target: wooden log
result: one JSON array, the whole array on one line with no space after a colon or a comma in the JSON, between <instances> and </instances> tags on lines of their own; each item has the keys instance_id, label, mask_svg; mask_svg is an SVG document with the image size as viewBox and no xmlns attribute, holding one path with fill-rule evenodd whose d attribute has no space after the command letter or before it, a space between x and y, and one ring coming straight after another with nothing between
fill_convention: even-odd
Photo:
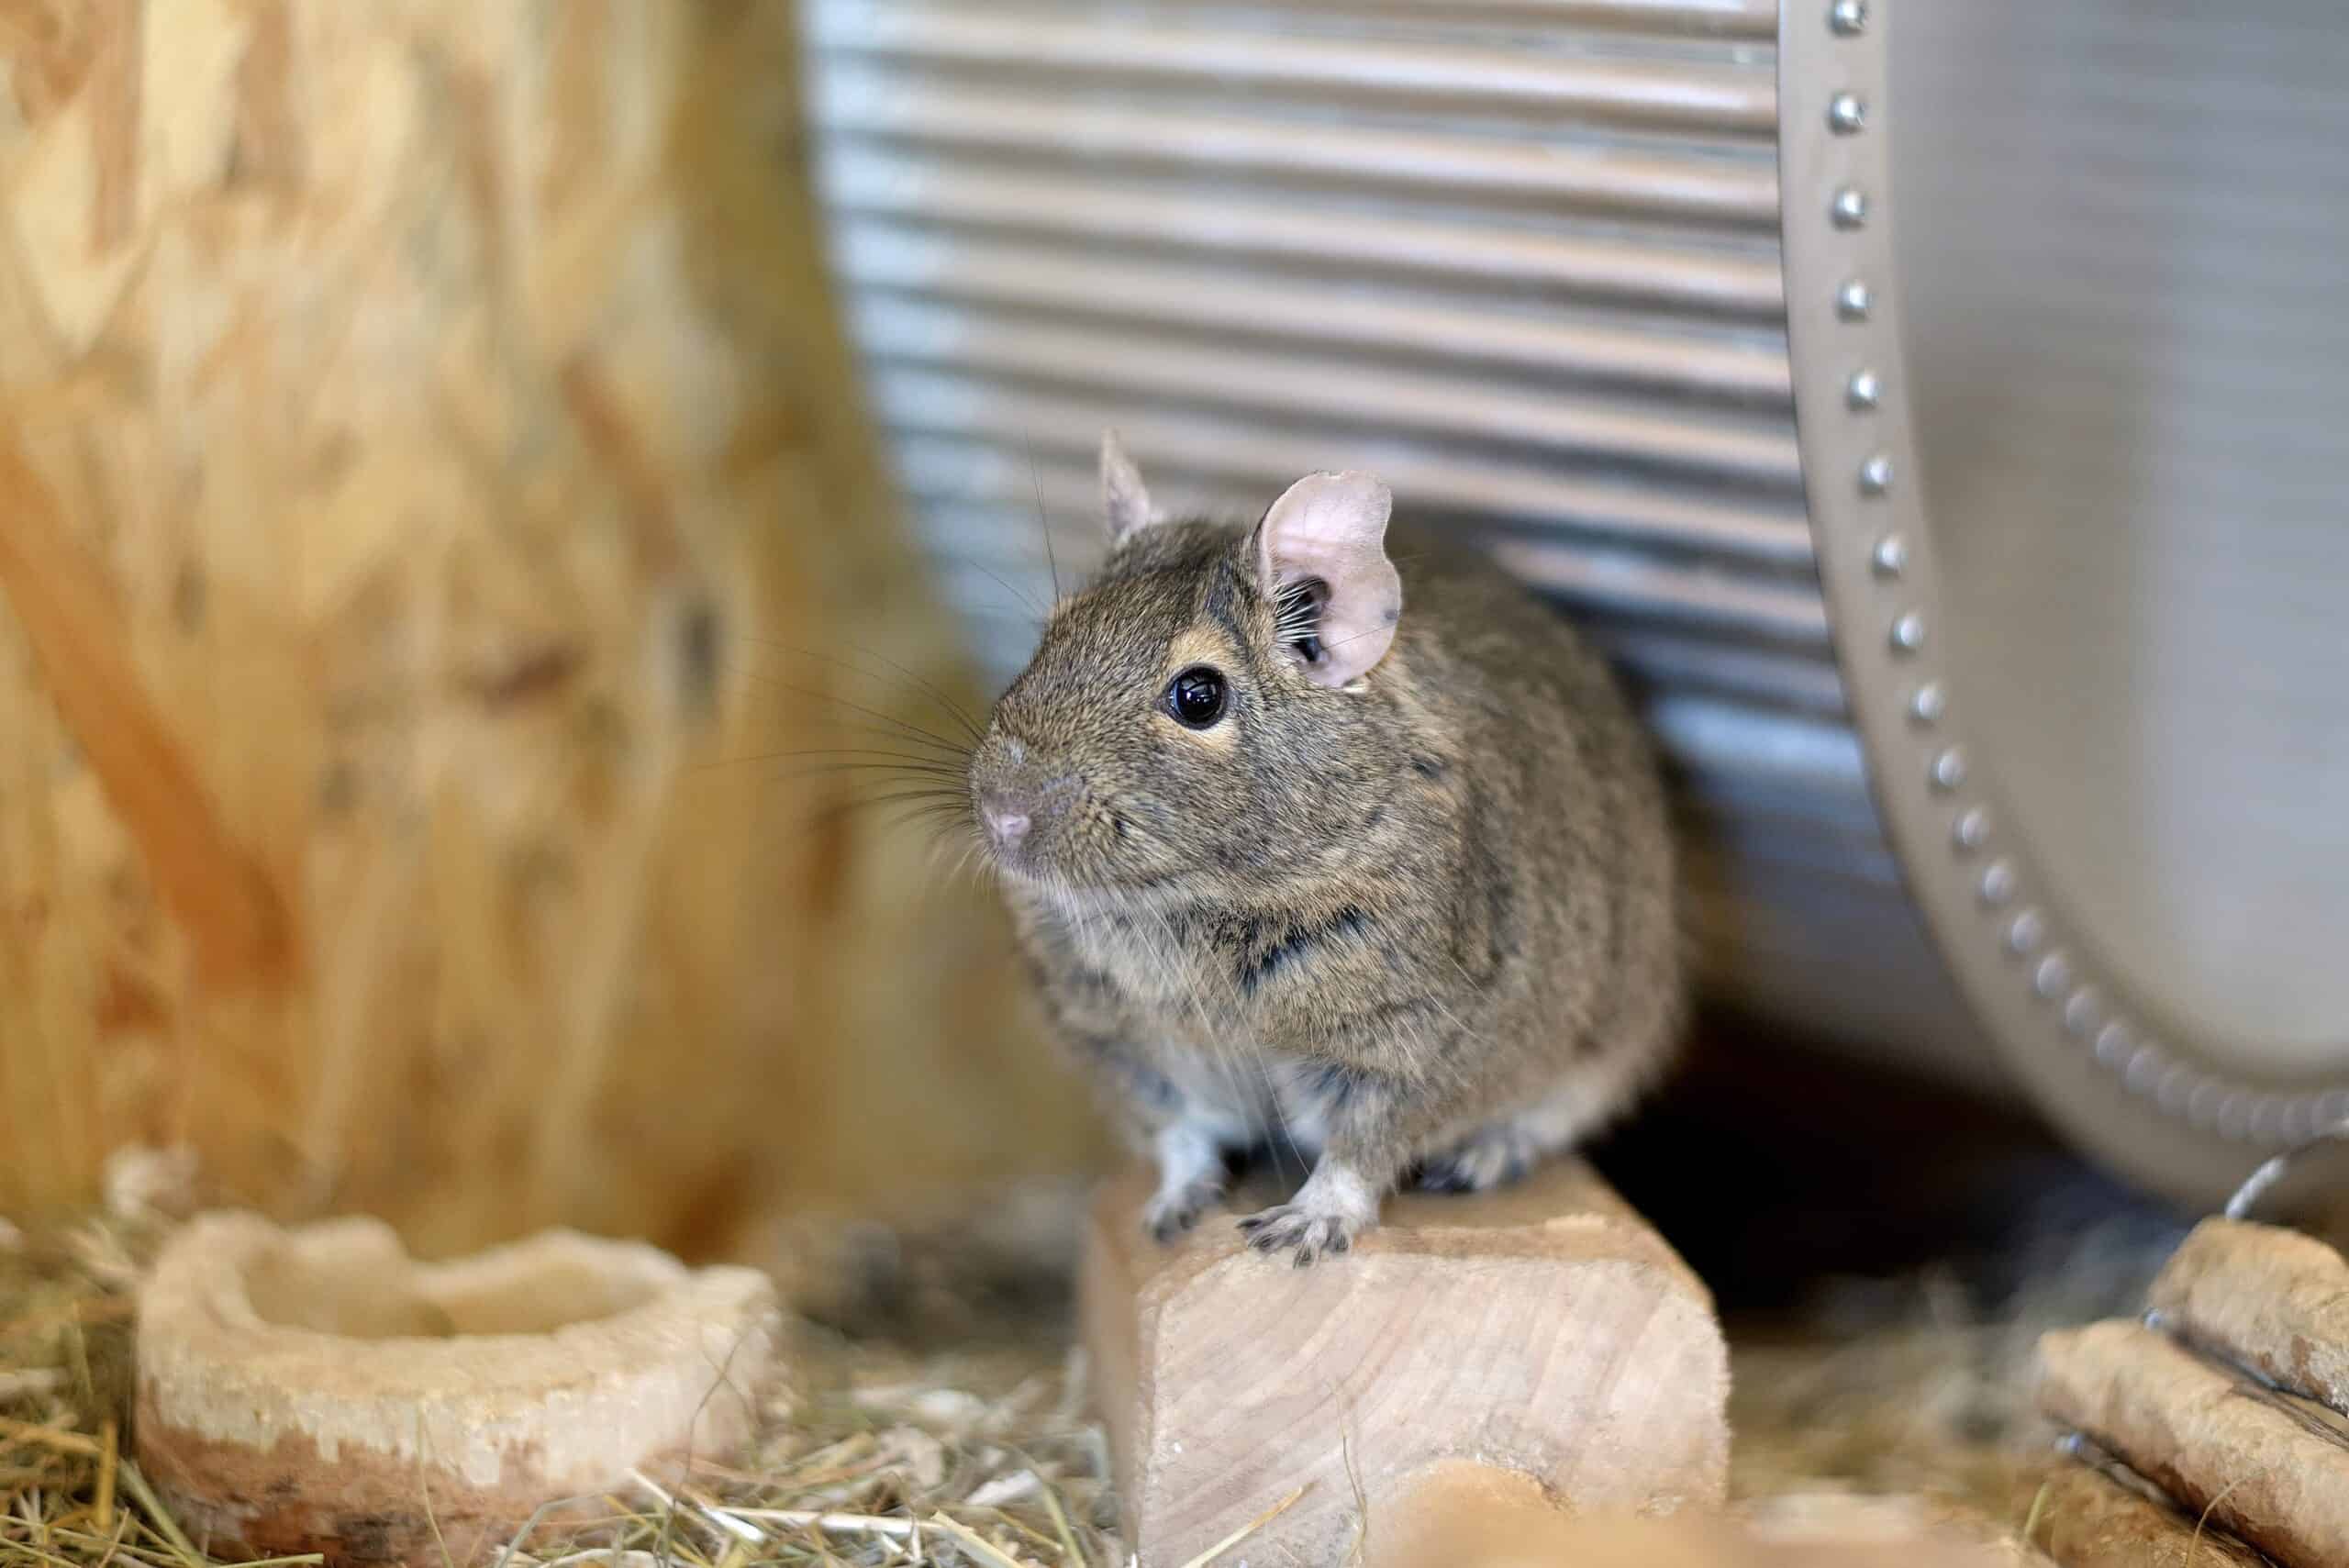
<instances>
[{"instance_id":1,"label":"wooden log","mask_svg":"<svg viewBox=\"0 0 2349 1568\"><path fill-rule=\"evenodd\" d=\"M2294 1568L2334 1568L2349 1562L2349 1419L2320 1404L2280 1392L2134 1322L2110 1321L2042 1337L2037 1399L2045 1413L2113 1453L2182 1505Z\"/></svg>"},{"instance_id":2,"label":"wooden log","mask_svg":"<svg viewBox=\"0 0 2349 1568\"><path fill-rule=\"evenodd\" d=\"M2321 1240L2288 1229L2215 1218L2199 1224L2161 1271L2150 1291L2150 1303L2173 1330L2284 1387L2349 1413L2349 1259Z\"/></svg>"},{"instance_id":3,"label":"wooden log","mask_svg":"<svg viewBox=\"0 0 2349 1568\"><path fill-rule=\"evenodd\" d=\"M1516 1188L1471 1197L1406 1195L1390 1202L1384 1224L1346 1255L1301 1271L1250 1251L1220 1215L1170 1248L1146 1238L1140 1217L1151 1183L1138 1173L1106 1184L1094 1208L1083 1273L1082 1317L1113 1449L1128 1530L1145 1568L1186 1562L1295 1496L1247 1542L1250 1561L1340 1562L1365 1519L1449 1460L1516 1479L1497 1484L1578 1509L1661 1512L1719 1502L1726 1490L1728 1356L1707 1290L1671 1249L1586 1165L1549 1167ZM1235 1214L1272 1197L1262 1191L1235 1199Z\"/></svg>"},{"instance_id":4,"label":"wooden log","mask_svg":"<svg viewBox=\"0 0 2349 1568\"><path fill-rule=\"evenodd\" d=\"M1623 1517L1578 1518L1562 1509L1531 1479L1471 1462L1451 1461L1434 1465L1370 1510L1359 1568L1991 1568L2012 1558L1918 1527L1888 1530L1862 1522L1804 1529L1795 1536L1693 1508L1666 1521ZM2210 1568L2227 1568L2223 1559L2212 1558Z\"/></svg>"},{"instance_id":5,"label":"wooden log","mask_svg":"<svg viewBox=\"0 0 2349 1568\"><path fill-rule=\"evenodd\" d=\"M2266 1568L2267 1560L2213 1524L2182 1515L2170 1502L2083 1464L2066 1467L2051 1476L2035 1507L2036 1521L2028 1544L2036 1546L2064 1568Z\"/></svg>"}]
</instances>

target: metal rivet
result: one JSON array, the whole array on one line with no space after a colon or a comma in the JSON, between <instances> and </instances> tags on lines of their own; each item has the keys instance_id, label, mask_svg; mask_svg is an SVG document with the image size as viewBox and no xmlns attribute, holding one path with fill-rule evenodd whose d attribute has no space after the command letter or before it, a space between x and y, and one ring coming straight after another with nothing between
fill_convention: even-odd
<instances>
[{"instance_id":1,"label":"metal rivet","mask_svg":"<svg viewBox=\"0 0 2349 1568\"><path fill-rule=\"evenodd\" d=\"M1856 94L1845 92L1835 95L1831 101L1828 112L1828 122L1831 130L1838 134L1847 135L1863 129L1865 122L1865 105Z\"/></svg>"},{"instance_id":2,"label":"metal rivet","mask_svg":"<svg viewBox=\"0 0 2349 1568\"><path fill-rule=\"evenodd\" d=\"M1910 715L1917 722L1927 725L1937 723L1944 715L1946 703L1944 688L1937 682L1928 682L1920 685L1911 695L1909 705ZM1955 758L1954 751L1945 751L1935 762L1933 776L1935 782L1946 788L1954 788L1963 780L1964 769L1962 758ZM1954 763L1956 778L1946 777L1946 772Z\"/></svg>"},{"instance_id":3,"label":"metal rivet","mask_svg":"<svg viewBox=\"0 0 2349 1568\"><path fill-rule=\"evenodd\" d=\"M2166 1065L2162 1053L2150 1044L2140 1044L2130 1056L2123 1076L2124 1086L2132 1093L2142 1095L2151 1093Z\"/></svg>"},{"instance_id":4,"label":"metal rivet","mask_svg":"<svg viewBox=\"0 0 2349 1568\"><path fill-rule=\"evenodd\" d=\"M2310 1098L2302 1096L2293 1099L2285 1106L2281 1118L2278 1131L2278 1141L2290 1145L2296 1145L2305 1141L2314 1134L2316 1125L2313 1104Z\"/></svg>"},{"instance_id":5,"label":"metal rivet","mask_svg":"<svg viewBox=\"0 0 2349 1568\"><path fill-rule=\"evenodd\" d=\"M2044 934L2044 918L2036 909L2026 909L2016 916L2008 929L2007 944L2010 951L2019 956L2028 954L2037 948Z\"/></svg>"},{"instance_id":6,"label":"metal rivet","mask_svg":"<svg viewBox=\"0 0 2349 1568\"><path fill-rule=\"evenodd\" d=\"M1988 840L1990 827L1989 816L1984 807L1969 807L1958 817L1953 826L1953 840L1955 847L1962 851L1978 851Z\"/></svg>"},{"instance_id":7,"label":"metal rivet","mask_svg":"<svg viewBox=\"0 0 2349 1568\"><path fill-rule=\"evenodd\" d=\"M1846 395L1847 405L1854 411L1868 411L1878 407L1882 395L1882 381L1873 369L1863 368L1853 373L1847 383Z\"/></svg>"},{"instance_id":8,"label":"metal rivet","mask_svg":"<svg viewBox=\"0 0 2349 1568\"><path fill-rule=\"evenodd\" d=\"M2320 1126L2329 1126L2349 1119L2349 1091L2336 1090L2325 1094L2317 1100L2314 1111L2315 1119Z\"/></svg>"},{"instance_id":9,"label":"metal rivet","mask_svg":"<svg viewBox=\"0 0 2349 1568\"><path fill-rule=\"evenodd\" d=\"M2194 1087L2187 1097L2186 1113L2190 1122L2198 1128L2207 1129L2215 1124L2222 1093L2217 1084L2205 1080Z\"/></svg>"},{"instance_id":10,"label":"metal rivet","mask_svg":"<svg viewBox=\"0 0 2349 1568\"><path fill-rule=\"evenodd\" d=\"M1867 13L1866 0L1835 0L1830 10L1830 24L1834 33L1842 37L1854 37L1862 33L1866 26Z\"/></svg>"},{"instance_id":11,"label":"metal rivet","mask_svg":"<svg viewBox=\"0 0 2349 1568\"><path fill-rule=\"evenodd\" d=\"M2099 995L2093 987L2076 989L2066 1002L2064 1012L2064 1022L2067 1032L2078 1039L2087 1039L2095 1028L2101 1011Z\"/></svg>"},{"instance_id":12,"label":"metal rivet","mask_svg":"<svg viewBox=\"0 0 2349 1568\"><path fill-rule=\"evenodd\" d=\"M2066 958L2061 952L2050 954L2040 962L2034 977L2034 989L2042 998L2053 1000L2068 990L2072 983L2072 973Z\"/></svg>"},{"instance_id":13,"label":"metal rivet","mask_svg":"<svg viewBox=\"0 0 2349 1568\"><path fill-rule=\"evenodd\" d=\"M1881 496L1888 491L1892 478L1892 466L1889 457L1879 452L1865 459L1858 471L1858 484L1861 494L1866 496Z\"/></svg>"},{"instance_id":14,"label":"metal rivet","mask_svg":"<svg viewBox=\"0 0 2349 1568\"><path fill-rule=\"evenodd\" d=\"M1890 579L1899 578L1907 567L1909 551L1905 539L1896 534L1888 534L1878 539L1870 556L1877 576Z\"/></svg>"},{"instance_id":15,"label":"metal rivet","mask_svg":"<svg viewBox=\"0 0 2349 1568\"><path fill-rule=\"evenodd\" d=\"M2011 863L2000 859L1993 862L1983 871L1979 884L1979 895L1986 904L1995 906L2004 904L2012 896L2016 889L2017 878Z\"/></svg>"},{"instance_id":16,"label":"metal rivet","mask_svg":"<svg viewBox=\"0 0 2349 1568\"><path fill-rule=\"evenodd\" d=\"M2200 1080L2200 1075L2182 1062L2171 1065L2163 1074L2154 1090L2154 1096L2160 1108L2174 1117L2186 1113L2192 1092Z\"/></svg>"},{"instance_id":17,"label":"metal rivet","mask_svg":"<svg viewBox=\"0 0 2349 1568\"><path fill-rule=\"evenodd\" d=\"M2250 1129L2250 1108L2247 1097L2240 1093L2227 1095L2217 1112L2217 1129L2221 1137L2240 1141L2248 1135Z\"/></svg>"},{"instance_id":18,"label":"metal rivet","mask_svg":"<svg viewBox=\"0 0 2349 1568\"><path fill-rule=\"evenodd\" d=\"M2118 1070L2127 1059L2130 1042L2126 1029L2119 1021L2106 1023L2098 1033L2093 1048L2093 1053L2099 1063Z\"/></svg>"},{"instance_id":19,"label":"metal rivet","mask_svg":"<svg viewBox=\"0 0 2349 1568\"><path fill-rule=\"evenodd\" d=\"M1872 310L1873 295L1870 287L1862 279L1848 279L1838 288L1835 298L1837 313L1843 320L1855 322L1865 320ZM1863 202L1861 214L1864 217L1865 206Z\"/></svg>"},{"instance_id":20,"label":"metal rivet","mask_svg":"<svg viewBox=\"0 0 2349 1568\"><path fill-rule=\"evenodd\" d=\"M1953 791L1964 784L1966 773L1965 761L1962 749L1955 747L1943 749L1932 760L1930 770L1930 779L1934 787L1943 791Z\"/></svg>"},{"instance_id":21,"label":"metal rivet","mask_svg":"<svg viewBox=\"0 0 2349 1568\"><path fill-rule=\"evenodd\" d=\"M2262 1095L2252 1104L2250 1118L2250 1134L2256 1140L2272 1143L2281 1140L2284 1124L2284 1103L2275 1095Z\"/></svg>"},{"instance_id":22,"label":"metal rivet","mask_svg":"<svg viewBox=\"0 0 2349 1568\"><path fill-rule=\"evenodd\" d=\"M1866 195L1856 187L1845 186L1836 192L1831 205L1831 217L1836 227L1845 229L1856 229L1864 226L1868 215L1869 206Z\"/></svg>"},{"instance_id":23,"label":"metal rivet","mask_svg":"<svg viewBox=\"0 0 2349 1568\"><path fill-rule=\"evenodd\" d=\"M1895 651L1902 652L1915 652L1923 646L1926 635L1925 624L1920 612L1909 611L1898 617L1890 628L1890 640Z\"/></svg>"}]
</instances>

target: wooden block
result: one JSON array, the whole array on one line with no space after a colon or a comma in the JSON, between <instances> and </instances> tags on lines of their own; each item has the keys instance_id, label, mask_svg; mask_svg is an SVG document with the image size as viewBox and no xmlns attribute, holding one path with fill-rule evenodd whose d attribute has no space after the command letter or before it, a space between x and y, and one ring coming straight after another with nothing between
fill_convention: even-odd
<instances>
[{"instance_id":1,"label":"wooden block","mask_svg":"<svg viewBox=\"0 0 2349 1568\"><path fill-rule=\"evenodd\" d=\"M2048 1416L2093 1440L2187 1508L2293 1568L2335 1568L2349 1562L2349 1420L2321 1405L2277 1390L2134 1322L2111 1321L2044 1335L2040 1342L2038 1401Z\"/></svg>"},{"instance_id":2,"label":"wooden block","mask_svg":"<svg viewBox=\"0 0 2349 1568\"><path fill-rule=\"evenodd\" d=\"M2267 1561L2213 1525L2187 1517L2167 1502L2083 1465L2066 1468L2053 1476L2035 1506L2032 1541L2063 1568L2266 1568Z\"/></svg>"},{"instance_id":3,"label":"wooden block","mask_svg":"<svg viewBox=\"0 0 2349 1568\"><path fill-rule=\"evenodd\" d=\"M1127 1529L1144 1568L1181 1565L1305 1489L1237 1553L1253 1562L1338 1562L1350 1551L1364 1520L1448 1462L1465 1461L1515 1476L1548 1500L1581 1510L1661 1513L1724 1497L1728 1454L1726 1348L1707 1290L1673 1251L1586 1165L1564 1162L1502 1192L1469 1197L1409 1194L1389 1201L1384 1223L1345 1255L1302 1271L1246 1249L1229 1218L1218 1215L1171 1248L1149 1240L1139 1218L1152 1184L1140 1173L1107 1184L1095 1204L1082 1279L1082 1317L1114 1453ZM1237 1195L1230 1212L1242 1215L1277 1197L1264 1188Z\"/></svg>"},{"instance_id":4,"label":"wooden block","mask_svg":"<svg viewBox=\"0 0 2349 1568\"><path fill-rule=\"evenodd\" d=\"M2276 1383L2340 1411L2349 1412L2349 1259L2323 1241L2293 1230L2254 1223L2212 1219L2199 1224L2165 1266L2150 1292L2150 1303L2174 1330Z\"/></svg>"},{"instance_id":5,"label":"wooden block","mask_svg":"<svg viewBox=\"0 0 2349 1568\"><path fill-rule=\"evenodd\" d=\"M1577 1518L1558 1507L1532 1480L1471 1462L1445 1462L1371 1510L1360 1568L2001 1568L2014 1558L1912 1524L1888 1529L1866 1519L1821 1521L1800 1529L1770 1529L1694 1509L1664 1520L1618 1517Z\"/></svg>"}]
</instances>

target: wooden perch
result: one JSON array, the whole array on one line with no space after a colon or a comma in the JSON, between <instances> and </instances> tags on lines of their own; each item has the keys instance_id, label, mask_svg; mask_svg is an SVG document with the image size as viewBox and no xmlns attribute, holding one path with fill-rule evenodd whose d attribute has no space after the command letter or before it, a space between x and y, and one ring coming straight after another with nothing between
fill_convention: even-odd
<instances>
[{"instance_id":1,"label":"wooden perch","mask_svg":"<svg viewBox=\"0 0 2349 1568\"><path fill-rule=\"evenodd\" d=\"M1857 1520L1805 1529L1796 1539L1695 1508L1666 1521L1615 1517L1578 1518L1560 1508L1530 1479L1464 1460L1440 1465L1371 1510L1358 1568L1992 1568L2007 1560L1977 1546L1919 1529L1890 1533ZM2212 1557L2205 1568L2232 1568L2226 1559Z\"/></svg>"},{"instance_id":2,"label":"wooden perch","mask_svg":"<svg viewBox=\"0 0 2349 1568\"><path fill-rule=\"evenodd\" d=\"M2336 1568L2349 1562L2349 1419L2316 1403L2280 1392L2136 1323L2111 1321L2045 1335L2040 1342L2039 1404L2052 1418L2091 1438L2185 1507L2294 1568Z\"/></svg>"},{"instance_id":3,"label":"wooden perch","mask_svg":"<svg viewBox=\"0 0 2349 1568\"><path fill-rule=\"evenodd\" d=\"M1254 1562L1335 1562L1345 1559L1368 1516L1393 1519L1396 1499L1410 1493L1423 1510L1463 1507L1460 1496L1497 1485L1519 1508L1659 1513L1720 1502L1726 1487L1728 1357L1708 1292L1669 1247L1585 1165L1549 1168L1515 1189L1467 1198L1408 1195L1390 1202L1384 1225L1346 1255L1302 1272L1245 1249L1230 1218L1216 1215L1178 1245L1162 1248L1143 1235L1140 1215L1150 1184L1139 1174L1108 1184L1097 1200L1086 1248L1082 1308L1130 1534L1144 1568L1184 1563L1252 1523L1302 1486L1304 1495L1252 1535L1238 1554ZM1234 1213L1255 1207L1261 1192L1234 1199Z\"/></svg>"},{"instance_id":4,"label":"wooden perch","mask_svg":"<svg viewBox=\"0 0 2349 1568\"><path fill-rule=\"evenodd\" d=\"M2173 1330L2287 1389L2349 1413L2349 1260L2330 1245L2297 1231L2254 1223L2210 1218L2197 1227L2165 1265L2153 1285L2149 1301Z\"/></svg>"},{"instance_id":5,"label":"wooden perch","mask_svg":"<svg viewBox=\"0 0 2349 1568\"><path fill-rule=\"evenodd\" d=\"M2078 1466L2063 1469L2052 1476L2035 1507L2038 1523L2028 1544L2038 1548L2065 1568L2268 1568L2267 1560L2225 1533L2219 1526L2185 1516L2165 1500L2140 1491L2095 1469Z\"/></svg>"}]
</instances>

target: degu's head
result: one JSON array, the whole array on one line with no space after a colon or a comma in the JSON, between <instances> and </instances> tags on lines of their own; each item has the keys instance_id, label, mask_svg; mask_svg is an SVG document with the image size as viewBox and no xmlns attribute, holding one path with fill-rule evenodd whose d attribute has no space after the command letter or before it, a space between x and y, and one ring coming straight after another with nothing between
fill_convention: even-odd
<instances>
[{"instance_id":1,"label":"degu's head","mask_svg":"<svg viewBox=\"0 0 2349 1568\"><path fill-rule=\"evenodd\" d=\"M1329 833L1332 800L1361 791L1375 741L1363 722L1402 613L1401 582L1384 545L1392 499L1386 485L1368 474L1320 473L1297 480L1252 526L1159 516L1139 473L1111 434L1102 443L1102 493L1112 547L1097 577L1054 606L1037 654L999 700L971 762L969 784L977 829L988 856L1007 875L1071 897L1162 891L1176 896L1292 872Z\"/></svg>"}]
</instances>

